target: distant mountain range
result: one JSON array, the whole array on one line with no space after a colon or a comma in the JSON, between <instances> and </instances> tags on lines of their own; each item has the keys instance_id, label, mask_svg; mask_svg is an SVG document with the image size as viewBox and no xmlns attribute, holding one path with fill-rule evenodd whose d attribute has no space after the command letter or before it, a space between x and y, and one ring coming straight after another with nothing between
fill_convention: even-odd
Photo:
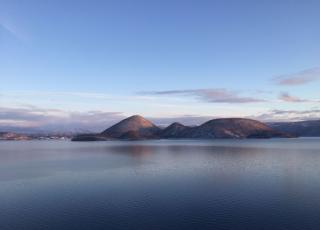
<instances>
[{"instance_id":1,"label":"distant mountain range","mask_svg":"<svg viewBox=\"0 0 320 230\"><path fill-rule=\"evenodd\" d=\"M237 118L214 119L204 123L203 125L193 127L185 126L179 123L174 123L166 128L162 129L139 115L135 115L125 119L114 125L102 132L97 134L83 134L75 136L72 140L75 141L88 141L111 140L117 139L128 140L157 139L205 139L228 138L236 138L240 139L245 138L262 138L285 137L294 137L294 135L274 129L263 123L258 121L249 119Z\"/></svg>"},{"instance_id":2,"label":"distant mountain range","mask_svg":"<svg viewBox=\"0 0 320 230\"><path fill-rule=\"evenodd\" d=\"M269 126L274 129L283 132L290 133L297 136L308 137L319 137L320 135L320 120L311 120L309 121L289 122L280 122L268 123Z\"/></svg>"}]
</instances>

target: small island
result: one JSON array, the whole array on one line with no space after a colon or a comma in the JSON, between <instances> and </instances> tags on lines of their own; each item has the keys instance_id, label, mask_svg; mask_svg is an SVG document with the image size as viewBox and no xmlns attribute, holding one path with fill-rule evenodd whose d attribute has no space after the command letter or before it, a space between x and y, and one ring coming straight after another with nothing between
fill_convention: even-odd
<instances>
[{"instance_id":1,"label":"small island","mask_svg":"<svg viewBox=\"0 0 320 230\"><path fill-rule=\"evenodd\" d=\"M186 126L177 122L174 123L163 129L157 126L150 121L139 115L134 115L123 120L100 133L94 134L80 134L72 138L72 141L96 141L119 140L137 140L160 139L235 139L258 138L291 138L296 136L289 133L279 131L270 127L266 124L252 119L236 118L228 118L214 119L206 122L198 126Z\"/></svg>"}]
</instances>

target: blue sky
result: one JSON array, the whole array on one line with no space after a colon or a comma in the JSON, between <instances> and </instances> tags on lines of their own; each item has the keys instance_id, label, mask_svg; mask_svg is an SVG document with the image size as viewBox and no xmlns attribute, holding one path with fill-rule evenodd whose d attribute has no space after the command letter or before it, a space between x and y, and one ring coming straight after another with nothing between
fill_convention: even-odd
<instances>
[{"instance_id":1,"label":"blue sky","mask_svg":"<svg viewBox=\"0 0 320 230\"><path fill-rule=\"evenodd\" d=\"M133 114L142 114L159 122L169 119L185 119L186 123L197 123L208 117L251 117L264 120L290 120L313 119L319 117L320 38L319 15L320 2L315 0L297 1L292 0L274 1L227 1L166 0L158 1L142 0L92 1L86 0L70 1L0 0L0 125L43 125L49 122L68 122L72 118L82 120L86 117L101 115L103 123ZM42 123L38 119L39 114L44 117ZM82 116L74 118L74 113Z\"/></svg>"}]
</instances>

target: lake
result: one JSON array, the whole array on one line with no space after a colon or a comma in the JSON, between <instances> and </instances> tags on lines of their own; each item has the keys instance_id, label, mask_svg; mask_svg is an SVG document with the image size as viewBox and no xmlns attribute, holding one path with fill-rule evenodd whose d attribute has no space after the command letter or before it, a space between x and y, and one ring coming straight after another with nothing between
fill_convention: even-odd
<instances>
[{"instance_id":1,"label":"lake","mask_svg":"<svg viewBox=\"0 0 320 230\"><path fill-rule=\"evenodd\" d=\"M320 138L300 138L294 139L243 140L223 140L201 141L190 140L170 141L166 140L127 142L123 141L105 142L35 141L0 141L0 230L45 230L57 229L94 230L98 229L125 230L179 229L184 230L229 229L233 230L242 229L300 229L320 229Z\"/></svg>"}]
</instances>

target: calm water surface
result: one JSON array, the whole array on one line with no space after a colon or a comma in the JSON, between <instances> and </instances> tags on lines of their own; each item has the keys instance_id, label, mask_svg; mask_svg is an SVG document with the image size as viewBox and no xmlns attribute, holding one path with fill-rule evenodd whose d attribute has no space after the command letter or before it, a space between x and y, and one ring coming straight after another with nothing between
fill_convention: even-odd
<instances>
[{"instance_id":1,"label":"calm water surface","mask_svg":"<svg viewBox=\"0 0 320 230\"><path fill-rule=\"evenodd\" d=\"M320 138L308 139L238 140L196 141L92 142L85 143L64 141L52 141L0 142L0 230L7 230L65 230L94 230L98 229L125 230L179 229L183 230L228 229L232 230L243 229L300 229L320 229Z\"/></svg>"}]
</instances>

